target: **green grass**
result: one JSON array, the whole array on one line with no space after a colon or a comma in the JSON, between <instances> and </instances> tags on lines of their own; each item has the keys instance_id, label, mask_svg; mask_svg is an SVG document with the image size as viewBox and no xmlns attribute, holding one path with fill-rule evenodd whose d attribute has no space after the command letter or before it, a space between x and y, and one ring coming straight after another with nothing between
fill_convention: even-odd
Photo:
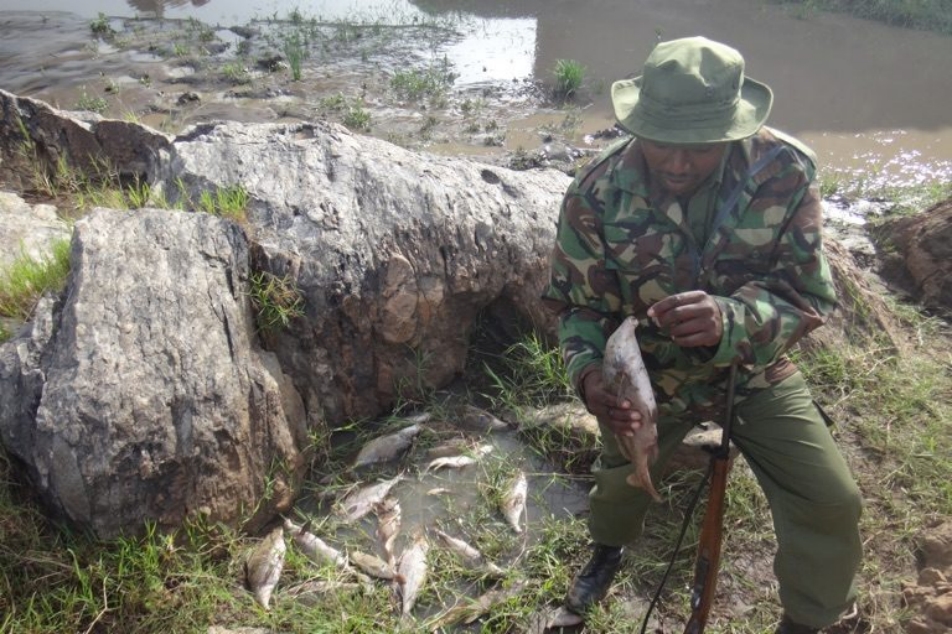
<instances>
[{"instance_id":1,"label":"green grass","mask_svg":"<svg viewBox=\"0 0 952 634\"><path fill-rule=\"evenodd\" d=\"M219 187L214 190L203 190L199 195L198 207L201 211L233 220L240 224L246 221L247 208L251 197L242 185Z\"/></svg>"},{"instance_id":2,"label":"green grass","mask_svg":"<svg viewBox=\"0 0 952 634\"><path fill-rule=\"evenodd\" d=\"M554 94L555 98L563 101L567 101L573 97L581 87L584 80L586 69L580 62L574 60L564 59L560 59L556 61L553 73L555 79Z\"/></svg>"},{"instance_id":3,"label":"green grass","mask_svg":"<svg viewBox=\"0 0 952 634\"><path fill-rule=\"evenodd\" d=\"M265 271L251 274L249 295L256 313L256 321L259 331L266 333L272 333L290 326L291 321L304 315L304 299L289 276L279 277Z\"/></svg>"},{"instance_id":4,"label":"green grass","mask_svg":"<svg viewBox=\"0 0 952 634\"><path fill-rule=\"evenodd\" d=\"M446 94L453 84L456 75L451 71L449 62L445 59L424 69L411 69L395 73L390 82L391 87L400 99L411 102L429 98L431 105L442 106L446 100Z\"/></svg>"},{"instance_id":5,"label":"green grass","mask_svg":"<svg viewBox=\"0 0 952 634\"><path fill-rule=\"evenodd\" d=\"M0 272L0 315L21 320L27 320L40 297L47 292L54 292L62 289L70 269L69 259L70 251L70 240L63 239L52 242L50 256L38 259L22 252L10 265Z\"/></svg>"}]
</instances>

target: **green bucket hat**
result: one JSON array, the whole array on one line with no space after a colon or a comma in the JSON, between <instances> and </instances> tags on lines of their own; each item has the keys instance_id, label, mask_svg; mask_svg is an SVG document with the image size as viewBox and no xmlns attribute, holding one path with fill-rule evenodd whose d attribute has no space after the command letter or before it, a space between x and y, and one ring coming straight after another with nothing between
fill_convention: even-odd
<instances>
[{"instance_id":1,"label":"green bucket hat","mask_svg":"<svg viewBox=\"0 0 952 634\"><path fill-rule=\"evenodd\" d=\"M648 57L641 76L614 82L611 93L615 115L620 125L638 137L664 143L688 144L711 143L738 140L753 135L767 119L772 105L772 93L769 87L744 76L744 59L738 51L726 45L701 37L690 37L659 43Z\"/></svg>"}]
</instances>

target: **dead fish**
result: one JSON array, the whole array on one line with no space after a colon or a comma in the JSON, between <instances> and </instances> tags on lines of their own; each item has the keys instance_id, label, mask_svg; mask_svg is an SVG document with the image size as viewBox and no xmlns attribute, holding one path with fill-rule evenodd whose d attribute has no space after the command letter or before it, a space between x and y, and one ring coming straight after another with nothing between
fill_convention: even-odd
<instances>
[{"instance_id":1,"label":"dead fish","mask_svg":"<svg viewBox=\"0 0 952 634\"><path fill-rule=\"evenodd\" d=\"M437 487L427 491L425 495L431 496L435 496L444 495L452 493L451 489L444 487Z\"/></svg>"},{"instance_id":2,"label":"dead fish","mask_svg":"<svg viewBox=\"0 0 952 634\"><path fill-rule=\"evenodd\" d=\"M392 479L381 481L357 490L349 494L340 502L337 511L347 521L356 521L371 511L374 506L385 498L396 484L403 479L403 475L399 474Z\"/></svg>"},{"instance_id":3,"label":"dead fish","mask_svg":"<svg viewBox=\"0 0 952 634\"><path fill-rule=\"evenodd\" d=\"M500 577L505 576L505 572L492 562L487 561L481 552L470 544L463 540L452 536L439 529L434 529L435 533L441 542L450 550L471 564L477 566L493 576Z\"/></svg>"},{"instance_id":4,"label":"dead fish","mask_svg":"<svg viewBox=\"0 0 952 634\"><path fill-rule=\"evenodd\" d=\"M493 607L507 601L520 594L526 586L526 581L520 581L507 588L494 589L487 592L474 600L469 600L445 611L428 624L430 631L433 632L445 627L459 623L470 624L485 614L491 611Z\"/></svg>"},{"instance_id":5,"label":"dead fish","mask_svg":"<svg viewBox=\"0 0 952 634\"><path fill-rule=\"evenodd\" d=\"M443 468L462 468L477 463L478 459L474 457L465 455L457 455L437 458L429 462L424 471L426 472Z\"/></svg>"},{"instance_id":6,"label":"dead fish","mask_svg":"<svg viewBox=\"0 0 952 634\"><path fill-rule=\"evenodd\" d=\"M402 580L398 581L401 600L402 615L410 615L427 575L427 556L430 544L421 532L414 536L412 542L401 556L397 571Z\"/></svg>"},{"instance_id":7,"label":"dead fish","mask_svg":"<svg viewBox=\"0 0 952 634\"><path fill-rule=\"evenodd\" d=\"M351 562L366 573L372 576L380 579L401 581L401 576L394 569L392 565L377 556L361 551L350 551L347 556Z\"/></svg>"},{"instance_id":8,"label":"dead fish","mask_svg":"<svg viewBox=\"0 0 952 634\"><path fill-rule=\"evenodd\" d=\"M526 507L528 485L526 476L524 472L519 471L510 484L508 489L504 492L501 504L501 509L508 523L512 526L516 533L522 533L523 529L521 525L522 516L525 511Z\"/></svg>"},{"instance_id":9,"label":"dead fish","mask_svg":"<svg viewBox=\"0 0 952 634\"><path fill-rule=\"evenodd\" d=\"M280 578L284 565L286 550L283 528L279 526L270 532L254 549L245 563L245 572L247 585L260 605L266 609L270 609L270 600Z\"/></svg>"},{"instance_id":10,"label":"dead fish","mask_svg":"<svg viewBox=\"0 0 952 634\"><path fill-rule=\"evenodd\" d=\"M493 446L489 444L482 444L472 449L464 448L464 453L460 453L443 455L432 459L428 464L424 471L436 470L442 468L462 468L476 463L484 456L492 452Z\"/></svg>"},{"instance_id":11,"label":"dead fish","mask_svg":"<svg viewBox=\"0 0 952 634\"><path fill-rule=\"evenodd\" d=\"M347 568L347 558L342 552L332 547L308 530L306 526L297 525L292 520L285 518L284 527L289 533L295 545L312 561L318 564L331 563L342 569Z\"/></svg>"},{"instance_id":12,"label":"dead fish","mask_svg":"<svg viewBox=\"0 0 952 634\"><path fill-rule=\"evenodd\" d=\"M358 591L363 587L360 583L318 579L308 579L284 591L285 596L291 597L305 605L317 605L327 600L324 595Z\"/></svg>"},{"instance_id":13,"label":"dead fish","mask_svg":"<svg viewBox=\"0 0 952 634\"><path fill-rule=\"evenodd\" d=\"M605 350L602 373L607 386L615 392L620 400L629 400L633 408L642 415L642 423L632 436L616 436L622 453L633 465L633 472L625 479L630 486L644 489L655 501L662 501L651 480L649 467L658 457L657 407L654 395L636 336L637 319L628 316L608 339Z\"/></svg>"},{"instance_id":14,"label":"dead fish","mask_svg":"<svg viewBox=\"0 0 952 634\"><path fill-rule=\"evenodd\" d=\"M395 432L371 440L361 448L352 464L350 469L355 469L374 464L388 462L395 459L408 449L416 437L423 429L422 423L414 423ZM421 422L425 421L431 415L427 414Z\"/></svg>"},{"instance_id":15,"label":"dead fish","mask_svg":"<svg viewBox=\"0 0 952 634\"><path fill-rule=\"evenodd\" d=\"M400 530L402 518L402 509L396 497L387 497L375 506L375 511L378 519L377 530L377 535L389 563L393 566L395 561L393 546L395 540Z\"/></svg>"},{"instance_id":16,"label":"dead fish","mask_svg":"<svg viewBox=\"0 0 952 634\"><path fill-rule=\"evenodd\" d=\"M471 405L465 405L462 412L459 422L460 426L469 430L484 433L507 430L510 429L510 425L486 411Z\"/></svg>"},{"instance_id":17,"label":"dead fish","mask_svg":"<svg viewBox=\"0 0 952 634\"><path fill-rule=\"evenodd\" d=\"M427 458L432 459L451 456L460 454L469 447L470 442L467 438L461 437L456 437L441 442L426 450Z\"/></svg>"}]
</instances>

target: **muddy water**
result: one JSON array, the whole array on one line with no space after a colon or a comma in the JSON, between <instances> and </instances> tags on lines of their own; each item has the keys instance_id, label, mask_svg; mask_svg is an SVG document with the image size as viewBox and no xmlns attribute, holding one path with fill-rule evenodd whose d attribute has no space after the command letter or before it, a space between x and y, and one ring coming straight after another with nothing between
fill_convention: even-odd
<instances>
[{"instance_id":1,"label":"muddy water","mask_svg":"<svg viewBox=\"0 0 952 634\"><path fill-rule=\"evenodd\" d=\"M36 10L48 12L25 23L23 15L0 11L0 87L38 96L67 109L108 88L107 102L123 101L116 116L132 116L170 132L201 119L228 118L251 121L293 119L321 114L306 106L328 93L357 94L371 86L367 107L376 108L372 134L443 153L487 155L537 148L547 131L561 131L581 146L590 134L613 125L607 89L613 79L634 75L657 39L702 34L734 44L748 59L748 74L771 85L777 100L769 123L800 136L815 148L827 173L868 185L932 182L952 179L952 117L948 116L952 87L952 37L889 27L840 15L804 12L756 0L602 0L597 3L532 0L497 2L466 0L344 0L307 2L266 0L91 0L80 5L73 0L4 0L0 5L5 11ZM189 18L224 27L287 14L293 9L325 21L405 24L443 19L459 36L435 39L412 34L398 47L367 61L365 49L352 49L365 59L345 67L321 59L328 73L305 75L305 81L278 89L269 78L270 99L250 98L220 85L200 86L194 70L172 64L167 56L132 55L91 39L88 24L96 15ZM457 105L466 99L483 107L483 134L466 134L480 125L441 126L430 118L452 114L393 106L373 97L374 85L385 87L389 77L409 63L423 63L446 58L456 76ZM586 66L586 84L577 101L578 113L548 107L525 87L534 82L549 82L557 59L574 59ZM199 88L202 105L189 108L155 101ZM151 92L137 84L145 72L154 83ZM55 10L79 12L78 19L49 14ZM220 28L216 34L235 43L235 34Z\"/></svg>"}]
</instances>

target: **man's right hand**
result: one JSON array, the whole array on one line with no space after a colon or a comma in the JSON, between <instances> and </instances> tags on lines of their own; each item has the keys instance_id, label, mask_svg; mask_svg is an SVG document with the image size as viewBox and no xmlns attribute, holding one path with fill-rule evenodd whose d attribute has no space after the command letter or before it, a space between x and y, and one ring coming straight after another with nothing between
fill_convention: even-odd
<instances>
[{"instance_id":1,"label":"man's right hand","mask_svg":"<svg viewBox=\"0 0 952 634\"><path fill-rule=\"evenodd\" d=\"M641 425L641 414L632 408L631 402L626 399L620 402L616 395L606 389L603 379L601 370L597 369L588 373L583 379L582 388L587 409L592 414L603 424L609 427L615 434L620 435L632 436Z\"/></svg>"}]
</instances>

